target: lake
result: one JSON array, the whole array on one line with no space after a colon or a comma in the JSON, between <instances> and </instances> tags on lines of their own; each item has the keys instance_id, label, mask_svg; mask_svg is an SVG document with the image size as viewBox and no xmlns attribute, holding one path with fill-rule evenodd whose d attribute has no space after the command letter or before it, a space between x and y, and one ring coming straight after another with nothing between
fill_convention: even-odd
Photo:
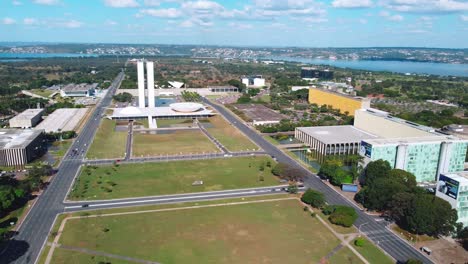
<instances>
[{"instance_id":1,"label":"lake","mask_svg":"<svg viewBox=\"0 0 468 264\"><path fill-rule=\"evenodd\" d=\"M298 62L309 64L320 65L328 65L341 68L347 68L374 71L386 71L400 73L433 74L433 75L456 76L468 77L468 64L459 64L439 63L421 62L399 61L378 61L356 60L336 60L316 59L289 57L283 57L279 56L270 58L268 59Z\"/></svg>"}]
</instances>

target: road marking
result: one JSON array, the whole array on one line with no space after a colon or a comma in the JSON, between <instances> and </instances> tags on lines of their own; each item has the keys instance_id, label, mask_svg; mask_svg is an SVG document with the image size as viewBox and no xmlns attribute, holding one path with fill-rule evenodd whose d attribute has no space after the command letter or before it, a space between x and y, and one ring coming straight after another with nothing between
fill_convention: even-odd
<instances>
[{"instance_id":1,"label":"road marking","mask_svg":"<svg viewBox=\"0 0 468 264\"><path fill-rule=\"evenodd\" d=\"M253 190L251 191L239 192L231 193L233 192L218 194L199 195L193 196L188 196L178 197L168 198L152 199L142 200L132 201L120 202L110 203L94 204L90 204L89 207L102 207L106 206L125 205L132 204L145 203L154 202L169 201L173 201L191 199L195 199L215 197L219 197L235 195L247 194L251 194L265 192L268 190ZM82 208L81 204L80 206L67 206L63 208L65 209L69 209Z\"/></svg>"}]
</instances>

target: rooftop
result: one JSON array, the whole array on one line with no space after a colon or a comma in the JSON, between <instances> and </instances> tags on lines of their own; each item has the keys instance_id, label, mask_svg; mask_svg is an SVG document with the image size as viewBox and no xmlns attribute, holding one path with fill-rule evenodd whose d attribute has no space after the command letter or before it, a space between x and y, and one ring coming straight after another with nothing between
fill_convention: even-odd
<instances>
[{"instance_id":1,"label":"rooftop","mask_svg":"<svg viewBox=\"0 0 468 264\"><path fill-rule=\"evenodd\" d=\"M353 96L343 93L339 93L334 91L321 88L311 87L310 86L309 90L317 90L325 92L336 95L344 97L358 101L370 101L368 100L370 99L357 96Z\"/></svg>"},{"instance_id":2,"label":"rooftop","mask_svg":"<svg viewBox=\"0 0 468 264\"><path fill-rule=\"evenodd\" d=\"M45 110L43 109L27 109L25 110L11 119L12 120L18 119L19 120L28 120L32 119L43 112Z\"/></svg>"},{"instance_id":3,"label":"rooftop","mask_svg":"<svg viewBox=\"0 0 468 264\"><path fill-rule=\"evenodd\" d=\"M38 136L45 131L44 130L32 129L0 129L0 149L4 149L25 148Z\"/></svg>"},{"instance_id":4,"label":"rooftop","mask_svg":"<svg viewBox=\"0 0 468 264\"><path fill-rule=\"evenodd\" d=\"M388 120L402 124L411 127L436 135L440 135L440 136L444 135L444 134L437 132L435 128L430 127L422 125L393 116L391 115L387 112L376 109L371 108L369 109L360 109L356 111L361 111L377 116L384 118Z\"/></svg>"},{"instance_id":5,"label":"rooftop","mask_svg":"<svg viewBox=\"0 0 468 264\"><path fill-rule=\"evenodd\" d=\"M439 137L438 135L423 137L416 137L394 138L384 138L370 139L364 140L368 143L372 145L388 145L395 144L395 145L408 143L407 144L429 143L433 142L434 143L445 141L454 142L452 141L463 142L467 142L468 144L468 140L461 140L458 138L454 136L448 135L442 135L442 133Z\"/></svg>"},{"instance_id":6,"label":"rooftop","mask_svg":"<svg viewBox=\"0 0 468 264\"><path fill-rule=\"evenodd\" d=\"M365 139L373 139L377 138L376 136L354 127L350 125L346 125L342 126L328 126L306 127L298 127L297 129L305 133L326 144L336 144L356 142L360 142Z\"/></svg>"},{"instance_id":7,"label":"rooftop","mask_svg":"<svg viewBox=\"0 0 468 264\"><path fill-rule=\"evenodd\" d=\"M468 184L468 171L461 171L461 172L443 173L442 174L454 180L456 180L460 182L463 182L464 184Z\"/></svg>"},{"instance_id":8,"label":"rooftop","mask_svg":"<svg viewBox=\"0 0 468 264\"><path fill-rule=\"evenodd\" d=\"M96 89L98 85L98 83L89 84L85 83L78 84L70 83L72 84L68 84L62 87L61 90L67 92L77 92L82 91L84 92L90 90Z\"/></svg>"}]
</instances>

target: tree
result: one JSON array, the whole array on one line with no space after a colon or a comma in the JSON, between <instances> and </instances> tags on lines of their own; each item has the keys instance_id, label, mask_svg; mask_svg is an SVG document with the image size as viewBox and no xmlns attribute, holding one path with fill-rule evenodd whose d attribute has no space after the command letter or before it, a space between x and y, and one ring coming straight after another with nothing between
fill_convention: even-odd
<instances>
[{"instance_id":1,"label":"tree","mask_svg":"<svg viewBox=\"0 0 468 264\"><path fill-rule=\"evenodd\" d=\"M424 263L420 260L416 259L408 259L406 262L406 264L422 264Z\"/></svg>"},{"instance_id":2,"label":"tree","mask_svg":"<svg viewBox=\"0 0 468 264\"><path fill-rule=\"evenodd\" d=\"M325 199L323 193L311 189L307 189L304 193L301 198L301 201L312 206L316 208L318 208L322 207L325 203Z\"/></svg>"},{"instance_id":3,"label":"tree","mask_svg":"<svg viewBox=\"0 0 468 264\"><path fill-rule=\"evenodd\" d=\"M13 187L8 185L1 185L0 188L0 209L1 211L5 211L9 210L14 203L16 199L16 198Z\"/></svg>"},{"instance_id":4,"label":"tree","mask_svg":"<svg viewBox=\"0 0 468 264\"><path fill-rule=\"evenodd\" d=\"M363 247L365 243L365 239L361 237L358 237L354 242L355 245L359 247Z\"/></svg>"},{"instance_id":5,"label":"tree","mask_svg":"<svg viewBox=\"0 0 468 264\"><path fill-rule=\"evenodd\" d=\"M232 79L228 81L228 84L238 88L239 92L241 92L246 89L246 85L240 81L235 79Z\"/></svg>"},{"instance_id":6,"label":"tree","mask_svg":"<svg viewBox=\"0 0 468 264\"><path fill-rule=\"evenodd\" d=\"M130 102L134 99L133 98L132 94L125 92L124 93L120 93L113 96L113 98L115 101L122 102Z\"/></svg>"},{"instance_id":7,"label":"tree","mask_svg":"<svg viewBox=\"0 0 468 264\"><path fill-rule=\"evenodd\" d=\"M289 180L292 181L300 181L302 180L304 176L304 172L299 168L295 166L292 166L288 164L284 163L278 163L273 167L271 172L275 175L283 179Z\"/></svg>"},{"instance_id":8,"label":"tree","mask_svg":"<svg viewBox=\"0 0 468 264\"><path fill-rule=\"evenodd\" d=\"M296 184L289 184L288 188L287 189L288 193L295 194L298 192L298 188Z\"/></svg>"},{"instance_id":9,"label":"tree","mask_svg":"<svg viewBox=\"0 0 468 264\"><path fill-rule=\"evenodd\" d=\"M354 208L346 206L340 205L333 205L328 208L327 211L331 213L329 217L329 221L334 224L339 225L346 227L351 227L354 223L356 220L358 216Z\"/></svg>"},{"instance_id":10,"label":"tree","mask_svg":"<svg viewBox=\"0 0 468 264\"><path fill-rule=\"evenodd\" d=\"M375 161L373 161L368 164L365 169L364 174L363 184L366 185L371 185L374 180L378 178L382 178L388 176L389 173L392 168L391 167L388 161L385 161L381 159Z\"/></svg>"}]
</instances>

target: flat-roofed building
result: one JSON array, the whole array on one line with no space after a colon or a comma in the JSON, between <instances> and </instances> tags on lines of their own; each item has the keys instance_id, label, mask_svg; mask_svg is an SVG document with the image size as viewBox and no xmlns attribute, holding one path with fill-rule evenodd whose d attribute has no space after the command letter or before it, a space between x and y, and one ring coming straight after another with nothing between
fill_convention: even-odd
<instances>
[{"instance_id":1,"label":"flat-roofed building","mask_svg":"<svg viewBox=\"0 0 468 264\"><path fill-rule=\"evenodd\" d=\"M418 137L392 138L368 139L362 141L360 154L364 157L364 164L380 159L388 161L392 168L401 169L413 173L416 177L417 182L431 182L435 181L440 173L463 171L468 144L468 140L461 140L453 136L441 135L442 136L432 135L434 136Z\"/></svg>"},{"instance_id":2,"label":"flat-roofed building","mask_svg":"<svg viewBox=\"0 0 468 264\"><path fill-rule=\"evenodd\" d=\"M95 91L98 85L97 83L89 84L85 83L77 84L72 83L64 86L60 89L60 93L62 97L88 97L93 96L95 95Z\"/></svg>"},{"instance_id":3,"label":"flat-roofed building","mask_svg":"<svg viewBox=\"0 0 468 264\"><path fill-rule=\"evenodd\" d=\"M464 171L462 172L452 173L448 173L440 174L437 182L436 191L436 196L437 196L449 202L452 207L457 210L458 217L457 222L461 222L464 226L468 226L468 171Z\"/></svg>"},{"instance_id":4,"label":"flat-roofed building","mask_svg":"<svg viewBox=\"0 0 468 264\"><path fill-rule=\"evenodd\" d=\"M304 79L315 79L319 78L326 79L332 79L333 77L333 71L327 70L329 69L322 70L312 67L305 67L301 68L301 78Z\"/></svg>"},{"instance_id":5,"label":"flat-roofed building","mask_svg":"<svg viewBox=\"0 0 468 264\"><path fill-rule=\"evenodd\" d=\"M383 138L396 138L419 137L425 137L437 135L443 135L437 132L434 128L421 125L402 119L391 116L389 113L374 109L360 109L355 111L354 122L354 126L362 130L366 131Z\"/></svg>"},{"instance_id":6,"label":"flat-roofed building","mask_svg":"<svg viewBox=\"0 0 468 264\"><path fill-rule=\"evenodd\" d=\"M371 139L376 138L376 136L356 128L350 125L344 126L330 126L308 127L297 127L295 130L295 138L301 141L309 147L309 149L314 150L323 155L341 155L358 154L360 149L360 144L363 139Z\"/></svg>"},{"instance_id":7,"label":"flat-roofed building","mask_svg":"<svg viewBox=\"0 0 468 264\"><path fill-rule=\"evenodd\" d=\"M43 134L45 130L33 129L0 129L0 166L22 166L33 160L37 159L46 153L47 149L46 141Z\"/></svg>"},{"instance_id":8,"label":"flat-roofed building","mask_svg":"<svg viewBox=\"0 0 468 264\"><path fill-rule=\"evenodd\" d=\"M257 87L257 88L265 86L265 79L260 75L257 75L255 76L242 77L240 81L248 87L253 87L251 88Z\"/></svg>"},{"instance_id":9,"label":"flat-roofed building","mask_svg":"<svg viewBox=\"0 0 468 264\"><path fill-rule=\"evenodd\" d=\"M44 121L41 122L36 128L40 129L44 129L46 133L64 131L75 131L79 124L86 114L89 108L61 108L54 111L54 112L45 117Z\"/></svg>"},{"instance_id":10,"label":"flat-roofed building","mask_svg":"<svg viewBox=\"0 0 468 264\"><path fill-rule=\"evenodd\" d=\"M356 110L364 108L370 108L370 100L366 98L356 97L351 96L330 91L318 88L309 88L309 103L313 104L314 103L319 106L326 105L330 105L335 109L339 109L341 113L346 113L349 115L353 116Z\"/></svg>"},{"instance_id":11,"label":"flat-roofed building","mask_svg":"<svg viewBox=\"0 0 468 264\"><path fill-rule=\"evenodd\" d=\"M44 109L26 109L21 113L17 115L9 120L9 126L12 128L29 128L33 127L42 120L41 119Z\"/></svg>"}]
</instances>

